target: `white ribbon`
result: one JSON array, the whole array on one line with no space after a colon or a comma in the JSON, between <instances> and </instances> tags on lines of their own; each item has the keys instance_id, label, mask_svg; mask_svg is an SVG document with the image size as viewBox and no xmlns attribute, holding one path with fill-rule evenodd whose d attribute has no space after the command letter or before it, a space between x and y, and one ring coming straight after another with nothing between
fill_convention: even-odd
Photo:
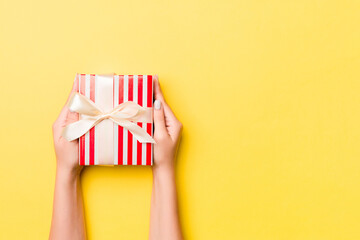
<instances>
[{"instance_id":1,"label":"white ribbon","mask_svg":"<svg viewBox=\"0 0 360 240\"><path fill-rule=\"evenodd\" d=\"M62 136L69 141L75 140L85 134L93 127L105 119L109 119L121 126L130 131L137 140L142 143L155 143L154 139L142 128L133 122L152 123L152 108L145 108L132 101L125 102L114 108L111 112L105 113L97 107L95 103L88 98L76 92L71 97L68 104L70 111L81 113L84 117L78 121L68 125L63 129Z\"/></svg>"}]
</instances>

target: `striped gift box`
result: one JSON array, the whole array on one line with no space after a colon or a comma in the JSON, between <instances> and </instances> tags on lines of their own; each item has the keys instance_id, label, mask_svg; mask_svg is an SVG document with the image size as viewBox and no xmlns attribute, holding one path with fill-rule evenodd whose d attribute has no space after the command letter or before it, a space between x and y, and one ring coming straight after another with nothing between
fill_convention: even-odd
<instances>
[{"instance_id":1,"label":"striped gift box","mask_svg":"<svg viewBox=\"0 0 360 240\"><path fill-rule=\"evenodd\" d=\"M84 135L79 138L79 165L153 165L153 144L149 143L141 143L133 137L132 133L108 119L105 119L94 127ZM123 102L132 101L143 107L153 108L153 75L107 75L85 74L76 74L79 84L79 93L89 98L104 111L110 111L115 107ZM153 137L153 123L136 123L141 127L150 135ZM80 114L79 118L84 117Z\"/></svg>"}]
</instances>

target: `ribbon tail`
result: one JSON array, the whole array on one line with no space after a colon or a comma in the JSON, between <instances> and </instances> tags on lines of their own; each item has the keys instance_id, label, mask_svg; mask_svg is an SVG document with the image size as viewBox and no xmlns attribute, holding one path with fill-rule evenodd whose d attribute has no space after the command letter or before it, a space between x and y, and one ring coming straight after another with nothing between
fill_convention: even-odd
<instances>
[{"instance_id":1,"label":"ribbon tail","mask_svg":"<svg viewBox=\"0 0 360 240\"><path fill-rule=\"evenodd\" d=\"M79 138L89 131L92 127L96 125L98 121L97 119L90 118L86 118L73 123L69 124L64 128L63 127L62 135L66 140L71 141L75 140L75 139Z\"/></svg>"},{"instance_id":2,"label":"ribbon tail","mask_svg":"<svg viewBox=\"0 0 360 240\"><path fill-rule=\"evenodd\" d=\"M112 119L113 121L119 125L125 128L133 134L134 138L136 138L139 142L144 143L156 143L154 139L142 128L136 124L130 121L126 120L120 120L113 118Z\"/></svg>"}]
</instances>

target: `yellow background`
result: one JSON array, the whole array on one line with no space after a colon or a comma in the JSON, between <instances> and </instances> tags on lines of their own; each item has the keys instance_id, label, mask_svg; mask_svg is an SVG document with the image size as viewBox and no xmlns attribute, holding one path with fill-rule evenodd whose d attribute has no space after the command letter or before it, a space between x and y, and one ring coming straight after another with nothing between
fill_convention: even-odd
<instances>
[{"instance_id":1,"label":"yellow background","mask_svg":"<svg viewBox=\"0 0 360 240\"><path fill-rule=\"evenodd\" d=\"M360 239L360 149L360 112L359 108L360 72L360 5L358 1L337 0L265 1L192 0L178 1L40 1L18 1L0 0L0 109L1 115L0 138L0 239L47 239L51 217L55 167L51 127L67 97L76 73L159 74L165 97L185 127L179 155L177 171L181 218L186 239ZM82 181L89 239L146 239L148 234L150 198L152 181L150 167L89 167L83 172Z\"/></svg>"}]
</instances>

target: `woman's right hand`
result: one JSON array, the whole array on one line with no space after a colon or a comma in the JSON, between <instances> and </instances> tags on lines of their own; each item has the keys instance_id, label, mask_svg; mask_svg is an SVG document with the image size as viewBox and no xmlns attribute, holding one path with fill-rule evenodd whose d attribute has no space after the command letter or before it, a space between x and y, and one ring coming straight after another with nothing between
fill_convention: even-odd
<instances>
[{"instance_id":1,"label":"woman's right hand","mask_svg":"<svg viewBox=\"0 0 360 240\"><path fill-rule=\"evenodd\" d=\"M156 143L154 146L154 168L169 168L167 167L173 168L174 166L175 158L181 134L183 128L181 123L176 117L166 102L162 93L157 75L155 75L154 84L154 93L155 97L154 108L154 126L155 124L154 137Z\"/></svg>"},{"instance_id":2,"label":"woman's right hand","mask_svg":"<svg viewBox=\"0 0 360 240\"><path fill-rule=\"evenodd\" d=\"M162 94L157 76L155 76L154 89L155 94L154 111L154 126L155 124L154 138L156 142L154 145L154 165L152 169L153 171L153 187L151 205L149 239L154 240L170 239L177 240L183 239L179 220L177 198L175 171L175 158L182 130L182 125L167 104Z\"/></svg>"}]
</instances>

